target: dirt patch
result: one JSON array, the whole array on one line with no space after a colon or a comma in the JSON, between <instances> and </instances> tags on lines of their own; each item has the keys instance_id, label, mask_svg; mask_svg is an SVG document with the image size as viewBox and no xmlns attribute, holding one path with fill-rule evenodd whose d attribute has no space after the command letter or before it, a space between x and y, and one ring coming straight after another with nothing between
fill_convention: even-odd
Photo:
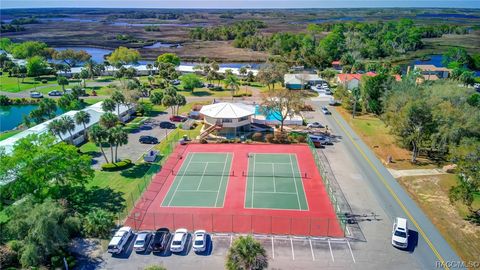
<instances>
[{"instance_id":1,"label":"dirt patch","mask_svg":"<svg viewBox=\"0 0 480 270\"><path fill-rule=\"evenodd\" d=\"M399 181L422 209L432 222L440 231L443 236L446 240L463 260L468 261L477 261L480 256L480 226L475 225L463 219L468 212L464 205L458 204L451 205L448 196L448 191L450 187L456 184L455 175L451 174L446 175L424 176L413 176L398 178Z\"/></svg>"}]
</instances>

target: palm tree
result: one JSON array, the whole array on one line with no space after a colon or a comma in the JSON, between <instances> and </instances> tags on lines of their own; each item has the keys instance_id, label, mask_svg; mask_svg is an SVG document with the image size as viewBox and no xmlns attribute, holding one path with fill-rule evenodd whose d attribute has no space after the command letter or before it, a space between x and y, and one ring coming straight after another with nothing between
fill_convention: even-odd
<instances>
[{"instance_id":1,"label":"palm tree","mask_svg":"<svg viewBox=\"0 0 480 270\"><path fill-rule=\"evenodd\" d=\"M81 124L82 124L84 128L84 132L85 138L88 138L87 134L87 130L86 123L87 125L90 121L90 114L87 112L82 110L82 111L77 112L74 116L76 124L80 125Z\"/></svg>"},{"instance_id":2,"label":"palm tree","mask_svg":"<svg viewBox=\"0 0 480 270\"><path fill-rule=\"evenodd\" d=\"M243 66L239 69L239 73L242 77L243 84L245 85L245 93L247 93L247 89L246 76L248 73L247 67Z\"/></svg>"},{"instance_id":3,"label":"palm tree","mask_svg":"<svg viewBox=\"0 0 480 270\"><path fill-rule=\"evenodd\" d=\"M105 140L107 135L105 129L99 125L95 125L91 127L90 132L90 137L93 141L95 144L99 145L101 151L105 159L106 163L108 163L108 160L103 148L103 145L102 145Z\"/></svg>"},{"instance_id":4,"label":"palm tree","mask_svg":"<svg viewBox=\"0 0 480 270\"><path fill-rule=\"evenodd\" d=\"M146 68L149 72L149 75L151 75L151 72L153 68L153 65L151 63L147 63L149 64L146 64Z\"/></svg>"},{"instance_id":5,"label":"palm tree","mask_svg":"<svg viewBox=\"0 0 480 270\"><path fill-rule=\"evenodd\" d=\"M155 80L155 78L151 75L150 75L147 77L149 84L151 90L153 87L153 83Z\"/></svg>"},{"instance_id":6,"label":"palm tree","mask_svg":"<svg viewBox=\"0 0 480 270\"><path fill-rule=\"evenodd\" d=\"M112 141L114 143L115 147L115 161L118 161L118 147L124 145L128 143L128 134L121 126L117 126L111 129L110 128L109 134L112 138L111 142Z\"/></svg>"},{"instance_id":7,"label":"palm tree","mask_svg":"<svg viewBox=\"0 0 480 270\"><path fill-rule=\"evenodd\" d=\"M262 245L257 241L250 235L245 237L241 236L235 240L229 250L227 257L226 268L230 270L238 270L242 269L247 270L258 270L263 269L268 267L268 261L266 256L266 252Z\"/></svg>"},{"instance_id":8,"label":"palm tree","mask_svg":"<svg viewBox=\"0 0 480 270\"><path fill-rule=\"evenodd\" d=\"M73 118L67 115L65 115L61 117L60 120L64 126L65 131L67 131L70 135L70 141L73 145L73 136L72 131L75 130L75 123Z\"/></svg>"},{"instance_id":9,"label":"palm tree","mask_svg":"<svg viewBox=\"0 0 480 270\"><path fill-rule=\"evenodd\" d=\"M115 103L112 99L108 98L104 100L102 104L102 110L106 112L113 112L115 109L116 104Z\"/></svg>"},{"instance_id":10,"label":"palm tree","mask_svg":"<svg viewBox=\"0 0 480 270\"><path fill-rule=\"evenodd\" d=\"M95 62L93 60L89 60L85 62L84 67L87 71L91 79L93 80L94 78L96 66Z\"/></svg>"},{"instance_id":11,"label":"palm tree","mask_svg":"<svg viewBox=\"0 0 480 270\"><path fill-rule=\"evenodd\" d=\"M228 75L225 80L225 84L226 88L230 88L232 92L232 100L233 100L235 92L239 89L239 85L240 85L238 77L237 77L234 75Z\"/></svg>"},{"instance_id":12,"label":"palm tree","mask_svg":"<svg viewBox=\"0 0 480 270\"><path fill-rule=\"evenodd\" d=\"M177 94L175 97L176 113L177 116L179 113L179 108L182 106L186 105L187 102L185 96L181 95L182 94Z\"/></svg>"},{"instance_id":13,"label":"palm tree","mask_svg":"<svg viewBox=\"0 0 480 270\"><path fill-rule=\"evenodd\" d=\"M100 124L108 130L109 129L114 127L117 123L119 119L118 118L116 115L110 112L106 112L108 113L104 113L100 118Z\"/></svg>"},{"instance_id":14,"label":"palm tree","mask_svg":"<svg viewBox=\"0 0 480 270\"><path fill-rule=\"evenodd\" d=\"M105 138L109 145L111 154L111 161L114 162L113 146L115 145L115 139L112 135L111 129L113 129L116 125L119 120L117 116L110 112L107 112L100 117L100 125L105 129L106 133L106 134Z\"/></svg>"},{"instance_id":15,"label":"palm tree","mask_svg":"<svg viewBox=\"0 0 480 270\"><path fill-rule=\"evenodd\" d=\"M117 108L117 115L120 116L120 105L124 104L126 103L126 99L125 96L119 91L117 90L112 94L111 99L112 100L114 101Z\"/></svg>"},{"instance_id":16,"label":"palm tree","mask_svg":"<svg viewBox=\"0 0 480 270\"><path fill-rule=\"evenodd\" d=\"M65 133L66 129L65 131L63 123L60 119L53 119L48 125L48 129L52 134L56 135L63 141L61 134Z\"/></svg>"}]
</instances>

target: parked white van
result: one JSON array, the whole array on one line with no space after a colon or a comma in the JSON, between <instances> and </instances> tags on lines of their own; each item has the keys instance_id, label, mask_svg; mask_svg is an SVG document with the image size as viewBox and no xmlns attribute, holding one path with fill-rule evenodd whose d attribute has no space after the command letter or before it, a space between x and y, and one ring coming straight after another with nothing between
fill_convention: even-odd
<instances>
[{"instance_id":1,"label":"parked white van","mask_svg":"<svg viewBox=\"0 0 480 270\"><path fill-rule=\"evenodd\" d=\"M118 254L122 252L124 248L124 246L128 241L128 240L132 234L132 229L129 227L122 227L116 232L114 236L111 240L108 246L108 252L114 254Z\"/></svg>"}]
</instances>

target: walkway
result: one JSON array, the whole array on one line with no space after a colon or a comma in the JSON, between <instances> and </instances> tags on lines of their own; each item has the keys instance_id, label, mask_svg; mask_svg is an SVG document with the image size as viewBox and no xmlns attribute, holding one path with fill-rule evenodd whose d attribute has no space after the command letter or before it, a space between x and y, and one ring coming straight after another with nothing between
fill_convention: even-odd
<instances>
[{"instance_id":1,"label":"walkway","mask_svg":"<svg viewBox=\"0 0 480 270\"><path fill-rule=\"evenodd\" d=\"M408 176L415 176L434 175L438 175L445 174L447 173L440 169L421 169L401 170L397 170L388 168L388 170L392 175L394 178L398 178Z\"/></svg>"}]
</instances>

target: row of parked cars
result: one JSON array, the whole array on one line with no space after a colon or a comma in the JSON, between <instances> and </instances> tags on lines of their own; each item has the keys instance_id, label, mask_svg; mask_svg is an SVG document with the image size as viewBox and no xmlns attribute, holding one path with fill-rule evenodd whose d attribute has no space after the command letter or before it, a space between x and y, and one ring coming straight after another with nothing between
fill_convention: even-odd
<instances>
[{"instance_id":1,"label":"row of parked cars","mask_svg":"<svg viewBox=\"0 0 480 270\"><path fill-rule=\"evenodd\" d=\"M69 89L64 90L66 91L53 90L48 92L48 96L54 97L57 96L61 96L65 94L71 94L73 90ZM43 94L37 91L31 91L30 94L30 98L42 98L44 97ZM95 96L96 94L94 90L91 94ZM89 96L89 95L85 93L81 96Z\"/></svg>"},{"instance_id":2,"label":"row of parked cars","mask_svg":"<svg viewBox=\"0 0 480 270\"><path fill-rule=\"evenodd\" d=\"M130 227L122 227L115 233L108 246L108 252L114 254L120 254L126 249L128 241L133 234L135 238L133 246L133 250L139 253L151 251L154 253L163 252L168 250L174 253L183 252L188 245L188 239L189 233L187 229L182 228L177 230L172 234L168 228L160 228L154 232L148 231L140 231L136 235ZM202 252L206 251L207 245L207 232L204 230L196 230L193 235L193 243L192 247L195 252Z\"/></svg>"}]
</instances>

